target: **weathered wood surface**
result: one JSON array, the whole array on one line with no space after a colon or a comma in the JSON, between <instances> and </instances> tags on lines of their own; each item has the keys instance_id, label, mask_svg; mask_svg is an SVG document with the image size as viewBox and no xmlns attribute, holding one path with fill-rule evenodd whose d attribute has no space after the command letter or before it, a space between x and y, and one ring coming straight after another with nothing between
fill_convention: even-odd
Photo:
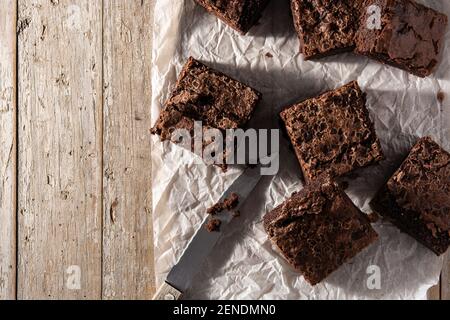
<instances>
[{"instance_id":1,"label":"weathered wood surface","mask_svg":"<svg viewBox=\"0 0 450 320\"><path fill-rule=\"evenodd\" d=\"M0 300L7 299L14 299L16 294L15 289L16 281L16 19L16 15L17 9L15 0L3 0L0 9L0 127Z\"/></svg>"},{"instance_id":2,"label":"weathered wood surface","mask_svg":"<svg viewBox=\"0 0 450 320\"><path fill-rule=\"evenodd\" d=\"M108 299L151 299L154 291L154 281L151 203L151 166L149 129L151 125L150 118L151 88L150 78L151 60L151 41L152 7L150 1L133 1L113 0L104 2L104 53L103 57L104 69L104 185L103 216L104 220L103 237L103 298Z\"/></svg>"},{"instance_id":3,"label":"weathered wood surface","mask_svg":"<svg viewBox=\"0 0 450 320\"><path fill-rule=\"evenodd\" d=\"M78 0L19 0L18 71L18 139L19 143L18 212L19 233L18 238L18 299L101 299L102 229L102 26L102 1Z\"/></svg>"},{"instance_id":4,"label":"weathered wood surface","mask_svg":"<svg viewBox=\"0 0 450 320\"><path fill-rule=\"evenodd\" d=\"M450 300L450 252L447 252L447 253L444 260L444 265L441 277L441 299L444 300Z\"/></svg>"}]
</instances>

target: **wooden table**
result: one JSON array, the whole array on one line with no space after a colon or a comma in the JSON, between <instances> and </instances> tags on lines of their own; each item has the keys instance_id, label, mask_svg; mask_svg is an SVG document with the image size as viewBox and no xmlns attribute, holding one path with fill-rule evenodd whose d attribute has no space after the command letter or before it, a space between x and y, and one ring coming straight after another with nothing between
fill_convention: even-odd
<instances>
[{"instance_id":1,"label":"wooden table","mask_svg":"<svg viewBox=\"0 0 450 320\"><path fill-rule=\"evenodd\" d=\"M151 85L150 81L153 1L149 0L3 0L0 9L0 276L0 299L149 299L154 294L154 279L151 212L151 161L149 140ZM430 291L430 298L450 298L448 260L442 276L442 285Z\"/></svg>"}]
</instances>

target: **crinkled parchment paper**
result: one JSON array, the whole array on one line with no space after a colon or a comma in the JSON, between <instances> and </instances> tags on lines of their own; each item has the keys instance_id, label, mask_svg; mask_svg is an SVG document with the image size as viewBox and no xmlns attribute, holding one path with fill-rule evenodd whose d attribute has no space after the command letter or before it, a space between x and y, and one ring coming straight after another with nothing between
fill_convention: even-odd
<instances>
[{"instance_id":1,"label":"crinkled parchment paper","mask_svg":"<svg viewBox=\"0 0 450 320\"><path fill-rule=\"evenodd\" d=\"M263 93L263 101L249 125L256 128L277 128L277 113L284 106L339 86L356 79L368 96L368 106L388 160L360 171L348 178L350 185L346 192L365 213L371 212L368 203L383 182L396 168L419 136L430 135L446 149L450 151L450 77L449 58L450 34L447 33L444 61L435 75L422 79L398 70L349 53L323 59L318 62L305 62L299 52L299 44L291 20L288 0L272 0L258 26L254 27L247 36L241 36L198 6L191 0L158 0L155 9L154 43L152 81L153 88L152 115L154 122L185 61L190 55L254 87ZM379 221L375 227L381 239L330 276L322 283L313 288L274 251L263 229L262 216L302 187L299 167L293 153L288 148L289 142L282 137L281 146L281 167L278 176L264 178L249 198L242 211L243 215L232 223L196 279L187 297L201 299L424 299L429 288L438 282L443 260L387 222ZM157 276L157 284L161 284L170 268L174 265L206 214L206 208L213 204L240 173L236 168L225 174L217 168L196 164L192 154L170 143L160 143L157 137L152 137L155 260ZM369 276L366 272L369 265L378 265L381 271L381 290L368 290L366 283ZM436 0L423 2L450 15L450 1ZM440 90L447 96L441 104L436 97Z\"/></svg>"}]
</instances>

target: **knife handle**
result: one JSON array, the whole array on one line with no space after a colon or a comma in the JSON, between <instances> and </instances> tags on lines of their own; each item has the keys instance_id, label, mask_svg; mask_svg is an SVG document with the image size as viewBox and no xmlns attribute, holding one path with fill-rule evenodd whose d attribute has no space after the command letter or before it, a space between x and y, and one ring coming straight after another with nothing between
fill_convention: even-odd
<instances>
[{"instance_id":1,"label":"knife handle","mask_svg":"<svg viewBox=\"0 0 450 320\"><path fill-rule=\"evenodd\" d=\"M182 292L181 292L166 282L164 282L164 283L159 289L153 298L153 300L181 300L182 296Z\"/></svg>"}]
</instances>

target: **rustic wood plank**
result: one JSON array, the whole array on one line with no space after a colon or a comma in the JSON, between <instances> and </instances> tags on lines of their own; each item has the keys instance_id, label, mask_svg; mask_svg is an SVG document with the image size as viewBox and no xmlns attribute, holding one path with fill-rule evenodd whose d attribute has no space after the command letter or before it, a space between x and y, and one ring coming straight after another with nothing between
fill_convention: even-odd
<instances>
[{"instance_id":1,"label":"rustic wood plank","mask_svg":"<svg viewBox=\"0 0 450 320\"><path fill-rule=\"evenodd\" d=\"M18 42L19 46L19 90L18 94L19 160L18 198L19 224L18 297L22 299L94 299L101 298L101 252L102 200L101 196L102 166L102 2L86 0L19 0Z\"/></svg>"},{"instance_id":2,"label":"rustic wood plank","mask_svg":"<svg viewBox=\"0 0 450 320\"><path fill-rule=\"evenodd\" d=\"M149 129L151 125L150 120L151 87L150 82L151 54L151 33L153 1L134 1L113 0L104 2L104 159L104 199L103 214L104 222L103 245L103 298L108 299L151 299L154 293L154 280L151 205L151 165Z\"/></svg>"},{"instance_id":3,"label":"rustic wood plank","mask_svg":"<svg viewBox=\"0 0 450 320\"><path fill-rule=\"evenodd\" d=\"M441 288L440 284L437 285L429 289L427 294L428 296L428 300L440 300L440 288Z\"/></svg>"},{"instance_id":4,"label":"rustic wood plank","mask_svg":"<svg viewBox=\"0 0 450 320\"><path fill-rule=\"evenodd\" d=\"M444 258L444 263L443 270L441 276L441 299L444 300L450 300L450 252L447 252Z\"/></svg>"},{"instance_id":5,"label":"rustic wood plank","mask_svg":"<svg viewBox=\"0 0 450 320\"><path fill-rule=\"evenodd\" d=\"M0 7L0 127L0 300L6 299L10 300L16 298L16 153L17 149L16 142L16 38L17 6L15 0L5 0Z\"/></svg>"}]
</instances>

